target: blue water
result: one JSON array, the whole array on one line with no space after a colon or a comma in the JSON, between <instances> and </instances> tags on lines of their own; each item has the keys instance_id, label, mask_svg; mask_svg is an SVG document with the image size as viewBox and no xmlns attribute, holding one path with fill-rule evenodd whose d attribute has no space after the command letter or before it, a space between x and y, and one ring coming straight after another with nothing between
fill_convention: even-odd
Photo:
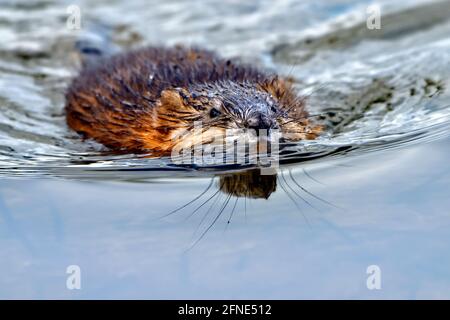
<instances>
[{"instance_id":1,"label":"blue water","mask_svg":"<svg viewBox=\"0 0 450 320\"><path fill-rule=\"evenodd\" d=\"M186 220L192 210L184 210L164 219L157 218L190 200L192 193L201 193L210 180L155 181L151 183L103 182L84 182L49 179L43 180L1 180L0 251L1 258L0 298L298 298L450 298L450 258L449 253L450 201L448 194L450 179L449 153L450 139L404 149L400 151L380 153L331 164L325 168L307 171L318 183L305 176L302 170L294 170L294 177L308 190L338 206L334 208L315 199L309 199L316 210L300 202L301 211L279 190L268 200L248 200L246 215L242 203L238 204L231 223L227 226L227 218L220 219L201 241L191 248L194 234L203 214L199 213ZM67 290L66 285L66 266L80 265L82 275L81 290ZM366 286L366 267L374 264L381 268L381 290L368 290Z\"/></svg>"}]
</instances>

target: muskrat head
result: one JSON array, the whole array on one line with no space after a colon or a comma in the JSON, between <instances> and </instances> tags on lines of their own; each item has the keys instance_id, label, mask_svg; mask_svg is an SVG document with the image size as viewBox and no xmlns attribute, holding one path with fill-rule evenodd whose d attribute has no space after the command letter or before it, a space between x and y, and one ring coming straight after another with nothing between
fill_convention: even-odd
<instances>
[{"instance_id":1,"label":"muskrat head","mask_svg":"<svg viewBox=\"0 0 450 320\"><path fill-rule=\"evenodd\" d=\"M309 127L302 99L298 98L285 86L280 88L272 82L257 86L247 82L239 83L228 81L221 81L212 83L196 85L189 88L171 88L163 91L154 116L157 121L157 129L165 135L165 141L167 149L178 148L189 148L196 145L204 145L225 137L229 137L231 133L238 133L245 132L257 136L263 133L265 138L270 139L275 136L288 140L314 139L318 131L319 127Z\"/></svg>"}]
</instances>

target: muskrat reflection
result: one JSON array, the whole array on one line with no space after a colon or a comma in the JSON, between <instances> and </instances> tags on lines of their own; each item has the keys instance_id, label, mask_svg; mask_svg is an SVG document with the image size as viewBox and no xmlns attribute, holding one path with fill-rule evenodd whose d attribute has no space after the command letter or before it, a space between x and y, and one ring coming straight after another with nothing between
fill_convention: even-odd
<instances>
[{"instance_id":1,"label":"muskrat reflection","mask_svg":"<svg viewBox=\"0 0 450 320\"><path fill-rule=\"evenodd\" d=\"M277 181L277 174L267 175L262 175L258 169L236 173L221 175L219 179L219 187L221 192L235 197L259 199L257 198L268 199L272 193L276 191Z\"/></svg>"},{"instance_id":2,"label":"muskrat reflection","mask_svg":"<svg viewBox=\"0 0 450 320\"><path fill-rule=\"evenodd\" d=\"M335 205L323 199L309 191L298 182L290 170L281 170L276 174L269 175L261 174L260 169L252 169L246 171L220 174L216 177L212 178L207 188L192 200L180 207L164 216L168 216L187 208L190 212L187 218L191 217L200 211L203 211L203 215L200 219L197 229L194 234L197 238L193 245L199 242L226 211L227 221L226 227L230 224L237 207L242 208L246 217L247 213L247 200L252 199L268 199L278 188L287 195L308 223L303 209L302 204L317 210L316 206L312 205L312 200L317 200L330 206L336 207ZM316 183L320 183L304 170L305 177L310 179ZM191 212L188 208L194 208ZM197 234L201 231L200 235Z\"/></svg>"}]
</instances>

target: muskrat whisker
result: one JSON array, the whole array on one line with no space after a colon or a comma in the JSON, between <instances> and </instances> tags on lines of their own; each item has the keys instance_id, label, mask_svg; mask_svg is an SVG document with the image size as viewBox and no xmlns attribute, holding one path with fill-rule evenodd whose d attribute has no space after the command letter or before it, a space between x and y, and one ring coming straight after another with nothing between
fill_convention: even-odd
<instances>
[{"instance_id":1,"label":"muskrat whisker","mask_svg":"<svg viewBox=\"0 0 450 320\"><path fill-rule=\"evenodd\" d=\"M297 96L291 103L286 106L286 110L281 110L275 115L278 117L284 113L286 113L290 111L297 106L304 104L308 99L320 90L327 86L329 86L333 83L329 82L331 83L324 83L320 85L309 93L309 94ZM301 118L307 118L305 117L307 116L303 117Z\"/></svg>"},{"instance_id":2,"label":"muskrat whisker","mask_svg":"<svg viewBox=\"0 0 450 320\"><path fill-rule=\"evenodd\" d=\"M306 99L307 99L320 90L321 90L326 87L329 86L330 86L334 83L330 82L326 83L325 82L321 84L309 93L305 95L301 95Z\"/></svg>"},{"instance_id":3,"label":"muskrat whisker","mask_svg":"<svg viewBox=\"0 0 450 320\"><path fill-rule=\"evenodd\" d=\"M279 116L288 114L293 108L303 105L305 101L304 100L302 96L297 96L292 102L288 104L281 110L279 110L276 114L275 112L275 117L279 117Z\"/></svg>"},{"instance_id":4,"label":"muskrat whisker","mask_svg":"<svg viewBox=\"0 0 450 320\"><path fill-rule=\"evenodd\" d=\"M297 192L294 189L287 181L284 175L284 173L282 169L281 172L281 176L285 183L295 195L303 201L312 208L320 212L320 210L311 204L308 200L303 197ZM295 179L294 182L295 183L296 183ZM292 176L291 177L292 179Z\"/></svg>"},{"instance_id":5,"label":"muskrat whisker","mask_svg":"<svg viewBox=\"0 0 450 320\"><path fill-rule=\"evenodd\" d=\"M318 196L309 191L298 183L294 178L291 170L289 170L289 174L294 183L303 191L313 197L320 201L336 208L342 209L340 207Z\"/></svg>"},{"instance_id":6,"label":"muskrat whisker","mask_svg":"<svg viewBox=\"0 0 450 320\"><path fill-rule=\"evenodd\" d=\"M227 120L232 119L224 116L219 118L210 120L205 122L202 122L202 126L201 129L205 132L212 126L218 126L222 125L223 126L227 125ZM189 129L191 129L195 128L195 125L193 124L189 126Z\"/></svg>"},{"instance_id":7,"label":"muskrat whisker","mask_svg":"<svg viewBox=\"0 0 450 320\"><path fill-rule=\"evenodd\" d=\"M191 247L192 249L199 241L203 240L202 239L206 234L214 225L220 217L224 211L228 204L232 196L233 195L229 195L222 206L219 212L212 222L211 223L201 235L193 244Z\"/></svg>"},{"instance_id":8,"label":"muskrat whisker","mask_svg":"<svg viewBox=\"0 0 450 320\"><path fill-rule=\"evenodd\" d=\"M310 175L306 170L307 169L302 168L304 169L302 169L305 176L306 176L313 181L319 184L324 185L325 185L325 184L319 181Z\"/></svg>"},{"instance_id":9,"label":"muskrat whisker","mask_svg":"<svg viewBox=\"0 0 450 320\"><path fill-rule=\"evenodd\" d=\"M292 75L296 67L300 65L300 62L301 58L299 57L298 56L292 65L291 64L291 69L289 71L286 76L287 79L292 78Z\"/></svg>"},{"instance_id":10,"label":"muskrat whisker","mask_svg":"<svg viewBox=\"0 0 450 320\"><path fill-rule=\"evenodd\" d=\"M190 218L199 210L206 204L214 198L220 191L220 189L219 189L211 196L200 205L193 211L187 216L185 220L188 220ZM213 204L215 203L214 201Z\"/></svg>"},{"instance_id":11,"label":"muskrat whisker","mask_svg":"<svg viewBox=\"0 0 450 320\"><path fill-rule=\"evenodd\" d=\"M212 209L219 200L220 199L222 198L222 194L220 193L219 193L220 191L220 189L217 190L219 191L218 193L217 191L215 195L217 195L214 200L209 207L198 224L195 231L194 230L193 236L197 233L201 225L202 225L206 218L208 216Z\"/></svg>"},{"instance_id":12,"label":"muskrat whisker","mask_svg":"<svg viewBox=\"0 0 450 320\"><path fill-rule=\"evenodd\" d=\"M291 117L284 117L291 119L291 120L283 122L284 125L295 122L301 122L305 120L310 118L323 116L323 114L314 114L316 115L306 116L302 116L297 118ZM281 116L280 118L282 119Z\"/></svg>"},{"instance_id":13,"label":"muskrat whisker","mask_svg":"<svg viewBox=\"0 0 450 320\"><path fill-rule=\"evenodd\" d=\"M310 131L290 131L292 132L288 131L284 133L288 133L305 134L309 134L312 132ZM287 142L289 144L293 142Z\"/></svg>"},{"instance_id":14,"label":"muskrat whisker","mask_svg":"<svg viewBox=\"0 0 450 320\"><path fill-rule=\"evenodd\" d=\"M213 184L214 180L214 178L213 177L210 181L210 182L206 189L190 201L186 203L180 207L158 218L160 219L164 218L173 214L185 208L199 199L206 193L207 193Z\"/></svg>"},{"instance_id":15,"label":"muskrat whisker","mask_svg":"<svg viewBox=\"0 0 450 320\"><path fill-rule=\"evenodd\" d=\"M301 120L312 118L324 116L328 113L326 112L323 113L317 114L310 114L306 116L293 117L291 116L287 116L283 117L286 118L292 119L289 121L284 123L287 123L295 121L303 121ZM279 118L281 118L280 116Z\"/></svg>"},{"instance_id":16,"label":"muskrat whisker","mask_svg":"<svg viewBox=\"0 0 450 320\"><path fill-rule=\"evenodd\" d=\"M239 198L237 196L235 201L231 212L229 218L225 227L225 231L228 227L228 226L230 223L236 208Z\"/></svg>"},{"instance_id":17,"label":"muskrat whisker","mask_svg":"<svg viewBox=\"0 0 450 320\"><path fill-rule=\"evenodd\" d=\"M322 112L324 113L314 114L309 114L306 116L301 117L305 119L311 118L324 116L328 114L327 112Z\"/></svg>"},{"instance_id":18,"label":"muskrat whisker","mask_svg":"<svg viewBox=\"0 0 450 320\"><path fill-rule=\"evenodd\" d=\"M283 184L282 181L278 181L280 182L280 185L283 190L289 198L291 200L302 215L305 220L310 227L310 224L303 211L300 207L295 199L287 190Z\"/></svg>"}]
</instances>

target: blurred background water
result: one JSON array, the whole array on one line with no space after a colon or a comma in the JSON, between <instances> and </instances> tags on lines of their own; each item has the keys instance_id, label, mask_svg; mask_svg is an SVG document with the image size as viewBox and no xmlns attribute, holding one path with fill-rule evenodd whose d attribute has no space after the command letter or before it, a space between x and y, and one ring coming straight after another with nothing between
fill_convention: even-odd
<instances>
[{"instance_id":1,"label":"blurred background water","mask_svg":"<svg viewBox=\"0 0 450 320\"><path fill-rule=\"evenodd\" d=\"M0 1L0 117L0 283L0 298L450 298L449 226L450 222L449 119L450 1L408 1L394 4L387 1L142 1ZM294 78L300 93L307 95L310 112L319 114L328 131L317 140L295 145L276 177L261 178L219 169L197 170L174 167L168 159L145 159L132 155L113 156L93 141L83 141L66 127L63 109L65 89L79 68L73 43L82 37L107 42L119 50L146 45L182 43L210 48L225 56L235 56ZM82 271L82 290L66 289L66 266L79 265ZM382 271L382 290L368 290L366 268L375 263ZM368 5L378 4L382 13L380 31L366 28ZM70 30L66 24L69 5L78 5L81 11L81 30ZM228 187L240 178L250 189L233 195Z\"/></svg>"}]
</instances>

